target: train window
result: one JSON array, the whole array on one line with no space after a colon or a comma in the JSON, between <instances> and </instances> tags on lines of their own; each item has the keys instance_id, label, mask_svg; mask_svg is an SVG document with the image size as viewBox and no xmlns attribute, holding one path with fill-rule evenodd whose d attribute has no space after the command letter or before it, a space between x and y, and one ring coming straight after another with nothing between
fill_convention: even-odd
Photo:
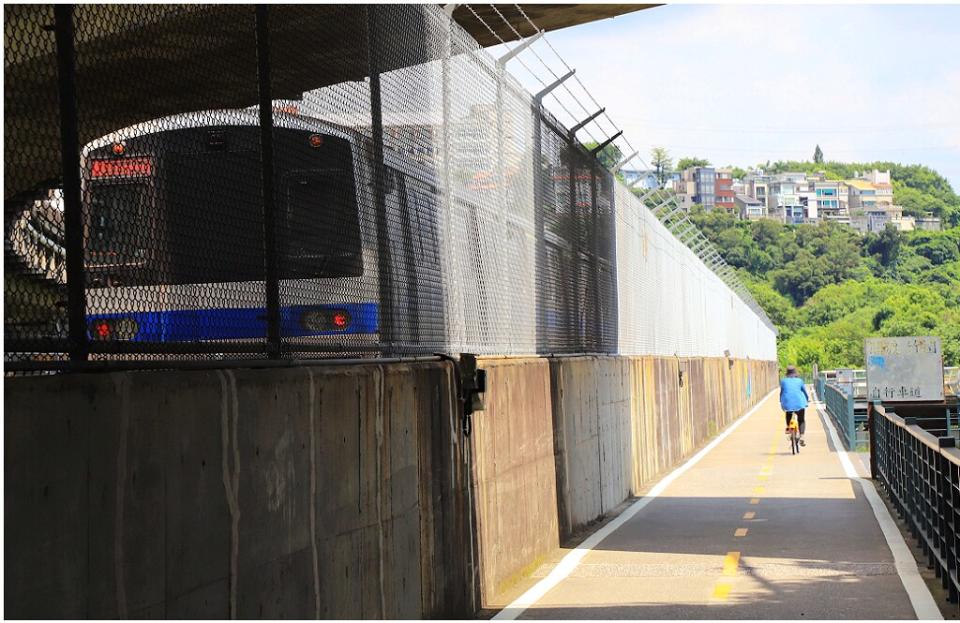
<instances>
[{"instance_id":1,"label":"train window","mask_svg":"<svg viewBox=\"0 0 960 623\"><path fill-rule=\"evenodd\" d=\"M438 209L436 191L433 187L424 184L413 178L408 177L405 184L406 188L408 205L411 212L411 221L416 229L417 249L418 257L431 266L439 266L439 254L438 247L439 243L437 227Z\"/></svg>"},{"instance_id":2,"label":"train window","mask_svg":"<svg viewBox=\"0 0 960 623\"><path fill-rule=\"evenodd\" d=\"M278 233L281 251L281 276L288 279L301 278L339 277L358 276L362 274L362 254L357 204L350 173L341 169L323 169L291 172L285 176L285 199Z\"/></svg>"},{"instance_id":3,"label":"train window","mask_svg":"<svg viewBox=\"0 0 960 623\"><path fill-rule=\"evenodd\" d=\"M116 265L135 264L142 261L146 255L144 244L148 241L146 215L148 208L148 188L145 184L123 183L95 184L92 189L88 211L88 235L87 242L88 260L92 265L105 264Z\"/></svg>"}]
</instances>

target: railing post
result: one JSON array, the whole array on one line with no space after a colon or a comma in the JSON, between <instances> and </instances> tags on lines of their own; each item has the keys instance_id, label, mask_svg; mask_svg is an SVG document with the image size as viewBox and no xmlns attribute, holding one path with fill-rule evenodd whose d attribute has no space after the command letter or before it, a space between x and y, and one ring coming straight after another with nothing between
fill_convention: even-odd
<instances>
[{"instance_id":1,"label":"railing post","mask_svg":"<svg viewBox=\"0 0 960 623\"><path fill-rule=\"evenodd\" d=\"M76 63L74 43L73 5L54 4L55 36L57 56L60 129L61 169L63 184L64 218L66 262L68 333L68 348L70 361L84 361L88 358L89 344L86 323L86 312L83 233L84 228L81 195L80 148L76 91Z\"/></svg>"},{"instance_id":2,"label":"railing post","mask_svg":"<svg viewBox=\"0 0 960 623\"><path fill-rule=\"evenodd\" d=\"M877 448L875 414L872 401L867 400L867 424L868 442L870 461L870 475L871 479L877 479L877 458L876 454Z\"/></svg>"},{"instance_id":3,"label":"railing post","mask_svg":"<svg viewBox=\"0 0 960 623\"><path fill-rule=\"evenodd\" d=\"M956 526L953 514L956 501L954 472L952 468L952 464L945 456L941 456L941 464L943 465L942 478L944 512L942 513L944 533L942 542L944 547L943 554L946 564L944 587L948 590L948 602L956 603L958 598L957 588L954 578L958 570L958 553L953 545L956 543Z\"/></svg>"},{"instance_id":4,"label":"railing post","mask_svg":"<svg viewBox=\"0 0 960 623\"><path fill-rule=\"evenodd\" d=\"M277 359L281 356L279 274L279 259L278 254L274 183L273 123L272 98L269 52L269 8L265 5L256 5L255 10L255 19L257 54L261 165L261 182L264 222L265 290L267 330L267 353L270 358Z\"/></svg>"},{"instance_id":5,"label":"railing post","mask_svg":"<svg viewBox=\"0 0 960 623\"><path fill-rule=\"evenodd\" d=\"M916 522L917 496L916 484L917 470L917 460L912 433L904 427L902 434L904 438L903 449L905 504L905 519L912 535L915 539L919 537ZM904 418L905 427L916 426L916 418Z\"/></svg>"},{"instance_id":6,"label":"railing post","mask_svg":"<svg viewBox=\"0 0 960 623\"><path fill-rule=\"evenodd\" d=\"M937 479L938 492L937 533L937 544L940 557L943 563L941 571L941 582L942 588L948 591L948 600L952 601L953 586L952 571L956 572L957 567L954 549L953 521L954 523L952 504L948 501L952 494L950 478L951 463L943 453L943 447L956 447L956 439L951 436L945 439L941 438L941 443L945 442L948 445L942 445L937 457L938 464Z\"/></svg>"},{"instance_id":7,"label":"railing post","mask_svg":"<svg viewBox=\"0 0 960 623\"><path fill-rule=\"evenodd\" d=\"M855 416L855 404L856 400L853 392L848 396L846 413L847 435L848 447L850 451L856 451L856 439Z\"/></svg>"}]
</instances>

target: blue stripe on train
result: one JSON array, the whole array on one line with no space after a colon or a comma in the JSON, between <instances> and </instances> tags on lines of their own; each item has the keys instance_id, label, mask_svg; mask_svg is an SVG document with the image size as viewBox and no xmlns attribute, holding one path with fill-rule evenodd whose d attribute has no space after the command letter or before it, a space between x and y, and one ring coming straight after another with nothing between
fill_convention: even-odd
<instances>
[{"instance_id":1,"label":"blue stripe on train","mask_svg":"<svg viewBox=\"0 0 960 623\"><path fill-rule=\"evenodd\" d=\"M88 329L96 320L134 319L138 327L137 335L128 341L141 342L183 342L213 340L252 339L265 338L267 329L265 308L207 308L195 310L187 310L93 314L87 315ZM294 337L375 333L378 329L378 306L374 303L339 304L280 307L280 331L282 337ZM351 316L350 325L345 330L311 331L302 326L301 319L305 312L344 310Z\"/></svg>"}]
</instances>

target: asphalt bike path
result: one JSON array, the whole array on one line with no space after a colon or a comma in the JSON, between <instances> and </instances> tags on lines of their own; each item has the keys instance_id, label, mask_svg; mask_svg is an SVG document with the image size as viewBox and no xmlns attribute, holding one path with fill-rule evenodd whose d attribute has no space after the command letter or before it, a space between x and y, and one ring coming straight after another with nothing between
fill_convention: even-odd
<instances>
[{"instance_id":1,"label":"asphalt bike path","mask_svg":"<svg viewBox=\"0 0 960 623\"><path fill-rule=\"evenodd\" d=\"M891 539L890 524L883 528L869 500L879 501L870 484L860 480L848 458L839 454L815 404L807 410L805 446L793 456L775 391L712 447L703 450L695 464L670 475L651 492L558 563L542 566L536 574L544 578L495 618L562 619L572 618L699 619L749 618L754 619L905 619L940 616L926 588L914 582L915 562L905 560Z\"/></svg>"}]
</instances>

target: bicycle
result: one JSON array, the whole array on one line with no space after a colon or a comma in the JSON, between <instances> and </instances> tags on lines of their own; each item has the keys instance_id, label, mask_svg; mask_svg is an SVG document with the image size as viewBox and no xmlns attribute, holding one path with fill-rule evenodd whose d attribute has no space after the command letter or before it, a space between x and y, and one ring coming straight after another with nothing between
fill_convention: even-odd
<instances>
[{"instance_id":1,"label":"bicycle","mask_svg":"<svg viewBox=\"0 0 960 623\"><path fill-rule=\"evenodd\" d=\"M800 435L798 418L796 413L793 412L789 425L787 426L786 433L790 438L792 454L798 454L800 450Z\"/></svg>"}]
</instances>

